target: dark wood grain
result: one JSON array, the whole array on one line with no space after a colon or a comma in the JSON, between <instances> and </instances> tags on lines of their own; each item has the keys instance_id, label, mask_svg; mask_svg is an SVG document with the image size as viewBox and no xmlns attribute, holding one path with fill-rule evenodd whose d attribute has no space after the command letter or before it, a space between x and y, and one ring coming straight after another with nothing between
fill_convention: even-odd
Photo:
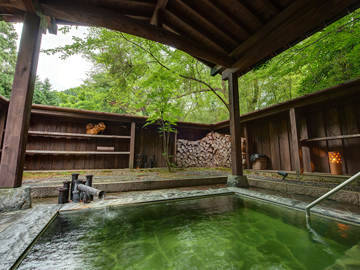
<instances>
[{"instance_id":1,"label":"dark wood grain","mask_svg":"<svg viewBox=\"0 0 360 270\"><path fill-rule=\"evenodd\" d=\"M134 164L135 150L135 131L136 125L133 121L131 124L130 137L131 135L130 144L130 149L129 164L129 168L132 169L134 168Z\"/></svg>"},{"instance_id":2,"label":"dark wood grain","mask_svg":"<svg viewBox=\"0 0 360 270\"><path fill-rule=\"evenodd\" d=\"M228 86L229 96L230 121L231 150L232 166L232 174L235 175L239 175L239 176L243 175L242 164L241 141L240 113L239 101L238 84L238 77L236 73L232 73L229 78Z\"/></svg>"},{"instance_id":3,"label":"dark wood grain","mask_svg":"<svg viewBox=\"0 0 360 270\"><path fill-rule=\"evenodd\" d=\"M0 167L0 188L11 187L18 187L22 185L22 177L25 158L25 154L31 110L32 99L34 91L34 87L40 46L41 42L40 23L40 19L37 15L26 14L22 34L15 71L14 79L8 114Z\"/></svg>"}]
</instances>

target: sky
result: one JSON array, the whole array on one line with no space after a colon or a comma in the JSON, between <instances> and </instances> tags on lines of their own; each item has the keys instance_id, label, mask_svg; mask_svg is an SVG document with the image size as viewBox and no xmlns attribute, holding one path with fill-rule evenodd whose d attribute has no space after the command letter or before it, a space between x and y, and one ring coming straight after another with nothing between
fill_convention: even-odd
<instances>
[{"instance_id":1,"label":"sky","mask_svg":"<svg viewBox=\"0 0 360 270\"><path fill-rule=\"evenodd\" d=\"M40 78L42 80L49 78L54 90L62 91L72 87L80 86L85 78L86 80L86 72L90 71L92 64L83 59L81 55L75 55L63 60L59 59L60 54L51 55L49 56L44 53L40 53L38 65L37 74ZM42 36L41 49L49 49L68 44L72 44L72 36L83 37L87 31L87 27L79 27L76 30L74 26L68 34L62 34L59 30L57 35L47 34ZM19 45L22 29L22 23L18 23L14 25L18 35L17 49Z\"/></svg>"}]
</instances>

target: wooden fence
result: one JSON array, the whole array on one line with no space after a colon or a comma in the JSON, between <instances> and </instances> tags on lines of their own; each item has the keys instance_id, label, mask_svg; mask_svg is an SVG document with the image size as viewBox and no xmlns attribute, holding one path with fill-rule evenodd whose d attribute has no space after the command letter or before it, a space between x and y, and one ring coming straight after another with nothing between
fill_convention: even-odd
<instances>
[{"instance_id":1,"label":"wooden fence","mask_svg":"<svg viewBox=\"0 0 360 270\"><path fill-rule=\"evenodd\" d=\"M339 151L343 157L343 173L348 174L354 174L360 170L360 96L360 80L358 80L320 91L292 100L250 113L241 116L242 128L242 136L246 137L248 167L250 155L256 153L268 156L268 170L300 171L329 173L328 151ZM146 122L146 117L140 117L98 112L37 105L33 105L28 138L25 166L25 170L58 170L130 168L137 154L147 155L148 161L155 155L157 167L164 167L165 163L162 154L162 139L158 134L156 125L143 127ZM179 133L171 138L170 152L175 153L175 139L197 140L202 138L212 131L229 135L229 120L210 125L180 122L177 127ZM0 97L0 142L2 143L8 104L6 99ZM106 124L106 129L103 134L87 136L85 126L90 122L96 124L102 121ZM97 152L97 146L114 147L114 152ZM133 139L134 149L130 148Z\"/></svg>"}]
</instances>

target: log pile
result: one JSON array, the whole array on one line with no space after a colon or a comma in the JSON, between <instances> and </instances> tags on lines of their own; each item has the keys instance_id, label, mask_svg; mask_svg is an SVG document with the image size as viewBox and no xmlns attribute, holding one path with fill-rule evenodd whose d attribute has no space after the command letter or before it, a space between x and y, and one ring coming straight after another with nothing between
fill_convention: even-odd
<instances>
[{"instance_id":1,"label":"log pile","mask_svg":"<svg viewBox=\"0 0 360 270\"><path fill-rule=\"evenodd\" d=\"M177 152L176 156L177 166L182 167L231 167L231 144L229 135L224 135L217 133L210 133L200 140L194 141L190 141L182 139L177 139ZM242 143L243 159L243 164L246 164L245 153L245 139L241 138Z\"/></svg>"}]
</instances>

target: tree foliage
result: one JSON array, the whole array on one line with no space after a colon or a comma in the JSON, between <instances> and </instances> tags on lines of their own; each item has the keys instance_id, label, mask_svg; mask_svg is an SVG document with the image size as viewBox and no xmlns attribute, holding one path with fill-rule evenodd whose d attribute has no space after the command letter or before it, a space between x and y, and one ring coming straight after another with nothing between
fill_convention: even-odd
<instances>
[{"instance_id":1,"label":"tree foliage","mask_svg":"<svg viewBox=\"0 0 360 270\"><path fill-rule=\"evenodd\" d=\"M56 91L52 90L52 86L49 79L47 78L43 81L42 82L38 76L36 78L33 99L33 104L39 104L53 106L58 106L60 103L60 99L58 98L58 94Z\"/></svg>"},{"instance_id":2,"label":"tree foliage","mask_svg":"<svg viewBox=\"0 0 360 270\"><path fill-rule=\"evenodd\" d=\"M0 21L0 70L1 68L0 75L0 95L7 97L5 98L10 98L16 62L17 56L16 39L17 41L18 36L13 25L14 24L7 23L3 21Z\"/></svg>"}]
</instances>

